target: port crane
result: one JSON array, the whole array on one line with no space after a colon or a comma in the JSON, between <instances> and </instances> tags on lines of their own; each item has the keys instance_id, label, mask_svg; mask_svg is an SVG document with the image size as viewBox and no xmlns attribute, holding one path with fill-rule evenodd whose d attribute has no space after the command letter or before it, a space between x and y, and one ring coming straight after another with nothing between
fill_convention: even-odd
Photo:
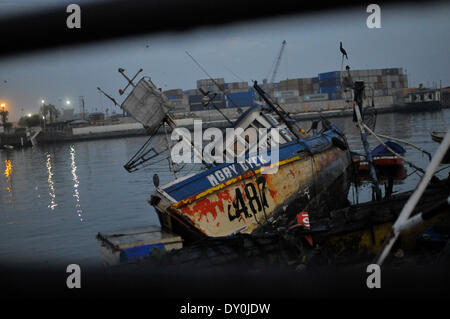
<instances>
[{"instance_id":1,"label":"port crane","mask_svg":"<svg viewBox=\"0 0 450 319\"><path fill-rule=\"evenodd\" d=\"M271 78L269 83L273 83L275 79L277 73L281 60L286 44L286 40L283 40L280 51L277 57L274 68Z\"/></svg>"}]
</instances>

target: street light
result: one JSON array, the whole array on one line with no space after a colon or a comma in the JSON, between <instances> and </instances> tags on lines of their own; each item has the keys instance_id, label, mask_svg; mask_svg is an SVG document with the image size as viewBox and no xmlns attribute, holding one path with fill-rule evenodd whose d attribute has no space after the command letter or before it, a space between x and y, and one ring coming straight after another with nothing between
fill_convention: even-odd
<instances>
[{"instance_id":1,"label":"street light","mask_svg":"<svg viewBox=\"0 0 450 319\"><path fill-rule=\"evenodd\" d=\"M4 129L4 131L7 131L6 127L7 121L8 111L5 110L6 106L6 104L5 103L1 103L0 105L1 111L0 109L0 114L2 121Z\"/></svg>"},{"instance_id":2,"label":"street light","mask_svg":"<svg viewBox=\"0 0 450 319\"><path fill-rule=\"evenodd\" d=\"M45 109L44 111L45 100L43 98L41 101L42 106L41 109L42 121L43 119L42 123L40 120L41 126L43 121L43 128L45 132L46 124L46 118L44 114Z\"/></svg>"},{"instance_id":3,"label":"street light","mask_svg":"<svg viewBox=\"0 0 450 319\"><path fill-rule=\"evenodd\" d=\"M68 100L66 102L67 105L70 105L71 102Z\"/></svg>"}]
</instances>

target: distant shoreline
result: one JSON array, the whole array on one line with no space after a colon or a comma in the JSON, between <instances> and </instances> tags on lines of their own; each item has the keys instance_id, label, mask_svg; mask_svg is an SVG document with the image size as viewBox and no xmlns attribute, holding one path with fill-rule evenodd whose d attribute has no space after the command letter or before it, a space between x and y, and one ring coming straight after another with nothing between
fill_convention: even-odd
<instances>
[{"instance_id":1,"label":"distant shoreline","mask_svg":"<svg viewBox=\"0 0 450 319\"><path fill-rule=\"evenodd\" d=\"M82 135L70 136L53 135L41 136L38 140L38 145L45 145L57 143L74 142L96 140L133 137L140 136L146 136L148 135L145 129L135 129L133 130L104 132L100 133L94 133ZM291 114L291 115L295 120L300 121L320 119L321 116L325 118L332 118L349 117L353 115L353 111L349 109L347 110L340 110L317 112L311 112ZM404 109L409 106L390 106L392 107L376 108L377 114L396 113L411 113L438 112L443 109L450 108L450 106L444 106L431 109L427 106L420 106L413 109ZM0 149L5 145L11 145L17 148L22 148L20 139L24 135L22 134L14 134L10 135L0 134ZM203 120L202 124L204 129L211 127L224 128L229 127L229 123L227 120L205 121ZM191 131L193 131L193 125L183 125L182 127L186 128ZM31 143L28 142L24 143L24 147L31 146ZM164 129L162 128L157 132L162 134L164 133Z\"/></svg>"}]
</instances>

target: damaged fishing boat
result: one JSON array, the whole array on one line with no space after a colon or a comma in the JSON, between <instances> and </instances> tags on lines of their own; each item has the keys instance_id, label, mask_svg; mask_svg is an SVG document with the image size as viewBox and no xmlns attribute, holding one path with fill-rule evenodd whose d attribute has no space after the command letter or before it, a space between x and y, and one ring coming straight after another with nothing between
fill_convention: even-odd
<instances>
[{"instance_id":1,"label":"damaged fishing boat","mask_svg":"<svg viewBox=\"0 0 450 319\"><path fill-rule=\"evenodd\" d=\"M252 107L240 116L232 126L238 133L223 141L224 154L232 148L243 147L245 155L240 162L236 156L231 162L205 164L205 170L176 179L166 185L158 186L148 201L157 212L162 227L170 230L182 236L184 240L227 236L240 233L251 233L265 225L276 222L281 216L295 219L297 215L312 197L311 188L315 190L315 195L329 186L344 172L351 163L351 157L344 134L339 128L322 118L322 129L313 136L309 136L297 123L254 82L253 86L266 105ZM121 106L127 112L146 127L151 135L163 126L175 131L177 127L171 113L167 98L152 82L149 78L143 77L134 87ZM279 132L278 143L269 137L265 143L257 142L252 144L248 139L247 130L252 129L275 129ZM131 172L159 154L151 146L146 150L141 150L124 167ZM207 103L213 103L213 98L209 92L202 90ZM202 154L202 150L191 144L193 152ZM265 171L277 167L276 173L270 174ZM192 139L188 137L184 140L188 143Z\"/></svg>"}]
</instances>

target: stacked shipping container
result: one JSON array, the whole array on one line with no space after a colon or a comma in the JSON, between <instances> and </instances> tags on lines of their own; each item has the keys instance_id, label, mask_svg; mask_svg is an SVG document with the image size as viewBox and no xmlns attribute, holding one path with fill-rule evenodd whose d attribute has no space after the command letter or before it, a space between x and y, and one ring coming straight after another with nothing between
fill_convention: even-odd
<instances>
[{"instance_id":1,"label":"stacked shipping container","mask_svg":"<svg viewBox=\"0 0 450 319\"><path fill-rule=\"evenodd\" d=\"M197 80L197 89L203 88L209 91L214 92L223 92L225 88L225 85L224 78L217 78L215 79L203 79Z\"/></svg>"},{"instance_id":2,"label":"stacked shipping container","mask_svg":"<svg viewBox=\"0 0 450 319\"><path fill-rule=\"evenodd\" d=\"M341 81L340 76L341 78L341 71L333 71L331 72L321 73L318 75L320 91L321 94L328 94L330 100L341 99L342 95Z\"/></svg>"},{"instance_id":3,"label":"stacked shipping container","mask_svg":"<svg viewBox=\"0 0 450 319\"><path fill-rule=\"evenodd\" d=\"M205 109L205 104L207 100L206 99L205 100L203 95L192 95L188 97L191 112L192 111L197 111L214 108L212 104L209 104ZM219 108L224 108L226 107L225 102L224 95L220 93L217 93L214 97L212 101L218 109Z\"/></svg>"},{"instance_id":4,"label":"stacked shipping container","mask_svg":"<svg viewBox=\"0 0 450 319\"><path fill-rule=\"evenodd\" d=\"M189 111L190 107L189 106L189 101L187 95L185 95L182 89L170 89L172 90L167 90L163 92L167 97L169 100L174 112L184 112Z\"/></svg>"},{"instance_id":5,"label":"stacked shipping container","mask_svg":"<svg viewBox=\"0 0 450 319\"><path fill-rule=\"evenodd\" d=\"M197 90L201 87L217 94L214 101L217 107L242 107L255 105L255 100L259 99L254 90L249 86L247 82L235 82L225 83L224 78L218 78L213 80L209 79L201 79L197 81L197 89L187 90L184 91L180 89L169 90L164 92L174 106L178 109L204 110L203 102L203 95ZM319 73L317 77L309 78L300 78L283 80L278 83L263 83L262 86L265 91L276 98L279 103L288 104L297 104L307 102L329 100L338 100L343 99L341 83L341 71ZM405 95L405 91L408 86L408 80L402 68L388 68L384 69L360 70L350 70L353 81L364 81L366 86L366 96L371 96L373 93L376 97L389 96L393 96L395 100ZM214 81L221 87L217 87ZM347 74L345 70L343 76Z\"/></svg>"},{"instance_id":6,"label":"stacked shipping container","mask_svg":"<svg viewBox=\"0 0 450 319\"><path fill-rule=\"evenodd\" d=\"M313 83L315 78L295 78L297 79L292 79L280 81L279 87L279 91L290 91L295 90L299 92L299 95L310 94L316 93L314 91L314 87Z\"/></svg>"},{"instance_id":7,"label":"stacked shipping container","mask_svg":"<svg viewBox=\"0 0 450 319\"><path fill-rule=\"evenodd\" d=\"M408 82L407 75L403 74L403 68L389 68L387 69L357 70L350 71L352 77L354 81L364 81L366 86L366 95L372 96L372 92L376 96L393 96L400 97L404 95L404 89L408 87Z\"/></svg>"},{"instance_id":8,"label":"stacked shipping container","mask_svg":"<svg viewBox=\"0 0 450 319\"><path fill-rule=\"evenodd\" d=\"M247 82L233 82L229 83L225 83L225 88L227 92L227 93L244 92L248 91L249 90L249 86Z\"/></svg>"},{"instance_id":9,"label":"stacked shipping container","mask_svg":"<svg viewBox=\"0 0 450 319\"><path fill-rule=\"evenodd\" d=\"M246 91L239 92L229 93L225 95L226 103L226 107L239 107L254 106L255 104L255 92L253 88L251 88Z\"/></svg>"}]
</instances>

